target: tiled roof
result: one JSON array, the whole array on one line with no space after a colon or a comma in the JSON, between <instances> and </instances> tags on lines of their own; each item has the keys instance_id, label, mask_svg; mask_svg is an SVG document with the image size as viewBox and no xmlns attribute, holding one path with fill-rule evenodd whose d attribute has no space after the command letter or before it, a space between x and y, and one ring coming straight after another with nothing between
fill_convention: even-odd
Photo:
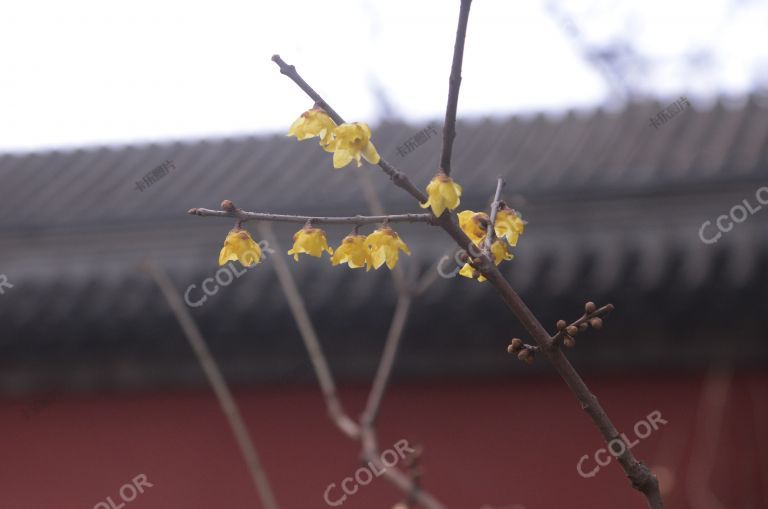
<instances>
[{"instance_id":1,"label":"tiled roof","mask_svg":"<svg viewBox=\"0 0 768 509\"><path fill-rule=\"evenodd\" d=\"M460 122L455 147L455 177L465 188L461 207L484 209L499 173L507 179L506 196L530 223L513 260L501 266L536 311L551 321L589 299L609 299L625 306L614 321L633 330L635 350L613 343L600 352L577 349L576 355L631 361L628 351L655 352L673 339L688 342L698 326L716 327L721 308L750 335L762 312L768 278L768 212L757 213L711 246L699 240L699 225L728 211L768 182L768 102L754 95L741 105L687 109L657 129L649 121L665 104L634 104L619 112L572 113L560 118L535 117ZM153 359L186 348L156 288L135 269L144 258L154 258L168 267L181 290L216 272L216 254L231 223L227 220L187 216L190 207L216 208L224 197L249 210L320 215L355 214L369 212L354 173L368 172L389 213L421 211L374 166L333 171L329 156L315 145L276 135L149 145L0 155L0 270L15 286L0 297L1 347L15 366L28 365L61 352L80 362L89 356L130 359L149 348ZM323 336L334 338L329 350L361 362L344 364L349 372L366 371L382 339L367 336L369 329L383 332L393 304L391 286L384 271L365 274L309 259L294 268ZM465 350L474 342L499 346L517 326L486 286L459 279L440 279L418 302L408 332L420 339L404 348L404 366L434 362L430 347L454 345L456 356L445 355L442 364L472 369ZM268 261L193 311L220 350L239 357L301 355L301 346ZM374 128L374 141L383 155L407 174L421 188L436 170L440 140L435 136L403 158L395 150L423 126L385 124ZM414 254L402 264L409 270L427 270L453 245L435 229L412 225L398 228ZM142 192L134 183L168 159L176 164L172 172ZM643 323L655 325L658 337L646 338L636 326ZM329 227L329 236L336 243L347 230ZM280 227L277 232L284 245L290 240L290 228ZM695 323L680 329L681 317L696 317ZM438 307L451 318L435 324ZM497 312L490 321L476 318L483 312ZM746 337L764 359L767 350Z\"/></svg>"}]
</instances>

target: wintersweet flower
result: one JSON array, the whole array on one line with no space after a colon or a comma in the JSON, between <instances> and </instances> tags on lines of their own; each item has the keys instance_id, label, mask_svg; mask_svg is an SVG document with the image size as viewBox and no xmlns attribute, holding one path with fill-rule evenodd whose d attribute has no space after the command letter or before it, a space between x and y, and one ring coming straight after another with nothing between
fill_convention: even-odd
<instances>
[{"instance_id":1,"label":"wintersweet flower","mask_svg":"<svg viewBox=\"0 0 768 509\"><path fill-rule=\"evenodd\" d=\"M237 260L245 267L260 263L262 255L260 246L254 242L248 231L240 229L233 229L228 234L225 240L219 256L219 265L223 265L227 262Z\"/></svg>"},{"instance_id":2,"label":"wintersweet flower","mask_svg":"<svg viewBox=\"0 0 768 509\"><path fill-rule=\"evenodd\" d=\"M314 108L304 112L298 119L293 122L289 129L287 136L294 136L299 140L309 139L315 137L320 137L320 144L324 146L331 142L333 130L336 128L336 124L322 108Z\"/></svg>"},{"instance_id":3,"label":"wintersweet flower","mask_svg":"<svg viewBox=\"0 0 768 509\"><path fill-rule=\"evenodd\" d=\"M516 246L520 234L524 232L525 222L517 211L504 207L497 211L496 219L494 225L495 232L498 237L505 237L511 246Z\"/></svg>"},{"instance_id":4,"label":"wintersweet flower","mask_svg":"<svg viewBox=\"0 0 768 509\"><path fill-rule=\"evenodd\" d=\"M375 147L370 141L371 135L371 131L367 124L363 123L355 123L349 124L345 123L335 128L333 132L333 138L331 142L324 147L325 151L334 152L333 161L334 168L343 168L354 159L357 164L357 168L361 166L361 156L370 163L377 164L380 160L380 156Z\"/></svg>"},{"instance_id":5,"label":"wintersweet flower","mask_svg":"<svg viewBox=\"0 0 768 509\"><path fill-rule=\"evenodd\" d=\"M427 202L421 204L421 208L427 208L431 206L433 214L437 217L441 216L445 209L454 210L459 204L462 191L462 187L441 171L439 171L437 175L431 180L426 189L428 196Z\"/></svg>"},{"instance_id":6,"label":"wintersweet flower","mask_svg":"<svg viewBox=\"0 0 768 509\"><path fill-rule=\"evenodd\" d=\"M293 235L294 243L292 249L286 253L294 256L295 261L299 261L299 254L304 253L314 257L320 257L323 251L327 251L330 255L334 251L328 246L325 233L322 229L316 228L310 226L306 226Z\"/></svg>"},{"instance_id":7,"label":"wintersweet flower","mask_svg":"<svg viewBox=\"0 0 768 509\"><path fill-rule=\"evenodd\" d=\"M514 259L514 256L509 252L505 243L500 240L493 241L491 248L491 252L495 265L499 265L502 261ZM459 274L465 277L474 278L477 274L477 282L483 282L487 279L481 274L477 273L476 269L466 262L459 272Z\"/></svg>"},{"instance_id":8,"label":"wintersweet flower","mask_svg":"<svg viewBox=\"0 0 768 509\"><path fill-rule=\"evenodd\" d=\"M459 223L460 227L475 245L479 245L482 240L486 237L489 218L485 212L476 212L469 210L464 210L458 214Z\"/></svg>"},{"instance_id":9,"label":"wintersweet flower","mask_svg":"<svg viewBox=\"0 0 768 509\"><path fill-rule=\"evenodd\" d=\"M367 272L373 264L373 259L366 243L367 239L365 235L360 235L350 234L343 239L341 244L332 255L331 262L335 266L341 263L347 263L350 268L361 268L365 266Z\"/></svg>"},{"instance_id":10,"label":"wintersweet flower","mask_svg":"<svg viewBox=\"0 0 768 509\"><path fill-rule=\"evenodd\" d=\"M411 254L407 246L399 237L399 235L386 225L367 236L366 240L366 244L370 249L373 261L374 268L377 269L386 262L387 266L391 270L396 266L399 256L399 249L409 255Z\"/></svg>"}]
</instances>

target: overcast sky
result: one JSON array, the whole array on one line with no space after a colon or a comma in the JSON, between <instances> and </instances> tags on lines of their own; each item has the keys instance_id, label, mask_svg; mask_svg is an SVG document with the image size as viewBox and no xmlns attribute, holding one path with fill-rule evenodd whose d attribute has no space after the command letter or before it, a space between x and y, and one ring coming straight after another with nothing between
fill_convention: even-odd
<instances>
[{"instance_id":1,"label":"overcast sky","mask_svg":"<svg viewBox=\"0 0 768 509\"><path fill-rule=\"evenodd\" d=\"M27 0L3 3L0 13L0 152L204 137L285 130L294 118L312 104L269 60L277 52L290 63L346 118L375 124L381 113L375 90L383 90L396 115L415 121L442 118L459 0L284 1L220 0L214 2L139 0L120 2L88 0L48 1ZM701 99L748 93L758 81L768 82L767 1L723 0L665 2L660 0L617 1L575 0L559 3L566 18L586 40L597 43L624 38L654 62L653 68L632 76L634 86L665 99L683 95ZM470 18L459 114L473 116L589 108L616 100L602 75L585 61L577 43L540 1L474 0ZM683 56L699 51L708 55L692 68L679 65Z\"/></svg>"}]
</instances>

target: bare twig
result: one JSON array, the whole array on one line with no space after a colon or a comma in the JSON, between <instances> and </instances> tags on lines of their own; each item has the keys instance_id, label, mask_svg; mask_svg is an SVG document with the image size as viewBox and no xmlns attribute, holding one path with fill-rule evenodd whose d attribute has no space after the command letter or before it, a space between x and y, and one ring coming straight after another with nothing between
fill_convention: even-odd
<instances>
[{"instance_id":1,"label":"bare twig","mask_svg":"<svg viewBox=\"0 0 768 509\"><path fill-rule=\"evenodd\" d=\"M325 400L330 418L344 434L353 439L358 439L360 435L359 426L346 414L338 397L334 380L325 358L317 335L303 300L285 260L280 255L271 258L277 276L306 347ZM274 249L280 251L279 243L273 233L270 223L259 223L257 227L260 233Z\"/></svg>"},{"instance_id":2,"label":"bare twig","mask_svg":"<svg viewBox=\"0 0 768 509\"><path fill-rule=\"evenodd\" d=\"M338 397L334 381L312 322L288 265L282 257L272 257L279 281L289 303L291 310L311 359L313 367L319 381L330 417L340 430L349 438L362 441L363 455L366 460L371 462L384 472L383 476L405 493L417 492L415 496L418 502L427 509L445 509L443 505L428 492L415 488L409 477L395 467L384 467L379 458L377 440L372 426L360 426L345 413ZM259 223L257 227L262 235L275 249L280 250L278 241L273 234L270 223ZM395 336L394 331L398 331L397 338L398 342L407 314L407 305L405 310L396 314L388 339ZM396 319L399 314L403 315L401 319ZM395 361L393 352L391 361Z\"/></svg>"},{"instance_id":3,"label":"bare twig","mask_svg":"<svg viewBox=\"0 0 768 509\"><path fill-rule=\"evenodd\" d=\"M257 452L252 442L246 426L228 386L207 346L205 340L194 321L173 283L164 269L152 262L148 262L144 265L161 290L171 309L176 319L179 323L205 373L226 418L235 436L239 448L245 459L262 504L265 509L277 509L278 506Z\"/></svg>"},{"instance_id":4,"label":"bare twig","mask_svg":"<svg viewBox=\"0 0 768 509\"><path fill-rule=\"evenodd\" d=\"M459 91L462 78L461 73L468 20L471 0L462 0L461 4L450 77L449 78L449 89L443 133L443 141L440 167L446 175L450 176L451 168L452 147L456 134L456 122Z\"/></svg>"},{"instance_id":5,"label":"bare twig","mask_svg":"<svg viewBox=\"0 0 768 509\"><path fill-rule=\"evenodd\" d=\"M315 224L344 224L357 225L383 223L385 221L392 223L406 222L410 223L423 222L432 224L434 217L429 213L414 214L382 215L370 216L361 216L363 215L340 217L306 216L248 212L239 209L231 210L214 210L202 208L193 208L187 212L192 215L215 217L223 217L236 218L243 222L251 220L275 222L286 222L304 224L308 222Z\"/></svg>"},{"instance_id":6,"label":"bare twig","mask_svg":"<svg viewBox=\"0 0 768 509\"><path fill-rule=\"evenodd\" d=\"M500 201L500 197L501 191L505 183L500 175L497 180L497 185L494 197L491 206L489 221L487 228L485 242L485 251L490 253L495 235L494 225L495 223Z\"/></svg>"}]
</instances>

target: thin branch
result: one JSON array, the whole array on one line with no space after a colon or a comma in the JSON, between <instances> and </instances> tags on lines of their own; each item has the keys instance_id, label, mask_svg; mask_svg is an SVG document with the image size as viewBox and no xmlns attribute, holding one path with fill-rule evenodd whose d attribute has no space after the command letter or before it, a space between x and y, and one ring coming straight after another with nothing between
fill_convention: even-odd
<instances>
[{"instance_id":1,"label":"thin branch","mask_svg":"<svg viewBox=\"0 0 768 509\"><path fill-rule=\"evenodd\" d=\"M287 299L292 313L304 342L323 394L330 417L340 430L351 439L358 439L360 435L359 426L346 414L338 397L334 380L325 358L317 335L303 300L288 266L283 257L277 256L271 258L280 284ZM280 251L279 243L273 233L270 223L259 223L257 227L260 233L275 250Z\"/></svg>"},{"instance_id":2,"label":"thin branch","mask_svg":"<svg viewBox=\"0 0 768 509\"><path fill-rule=\"evenodd\" d=\"M552 348L553 342L550 335L501 273L487 255L479 258L480 262L478 269L496 289L501 298L533 338L579 401L582 407L595 424L607 443L620 436L614 425L589 389L559 348ZM633 487L644 494L651 509L663 509L663 504L659 491L657 479L647 467L636 459L627 447L625 452L618 458L618 462L630 480ZM468 252L473 244L453 219L454 214L447 211L433 221L441 227L456 241L459 246ZM382 168L398 186L404 189L421 202L426 202L426 197L418 190L414 193L412 185L402 173L390 166L391 171L397 172L410 186L402 186L402 180L394 179L391 173L380 163ZM280 65L282 72L290 77L303 89L302 84L311 90L298 75L293 66L288 66L287 72L283 72L285 64L277 55L272 58Z\"/></svg>"},{"instance_id":3,"label":"thin branch","mask_svg":"<svg viewBox=\"0 0 768 509\"><path fill-rule=\"evenodd\" d=\"M390 223L411 223L422 222L431 224L434 218L430 213L364 216L360 215L340 217L306 216L250 212L238 209L234 210L214 210L202 208L194 208L187 211L191 215L210 217L226 217L239 219L242 223L250 220L274 222L286 222L302 224L309 222L316 224L341 224L358 225L382 223L386 221Z\"/></svg>"},{"instance_id":4,"label":"thin branch","mask_svg":"<svg viewBox=\"0 0 768 509\"><path fill-rule=\"evenodd\" d=\"M210 384L226 418L235 436L238 446L246 461L262 505L266 509L278 509L278 506L257 452L252 442L246 426L227 384L207 346L206 342L173 283L164 269L152 262L148 262L144 265L162 292L191 346Z\"/></svg>"},{"instance_id":5,"label":"thin branch","mask_svg":"<svg viewBox=\"0 0 768 509\"><path fill-rule=\"evenodd\" d=\"M384 349L365 408L360 420L363 427L372 427L375 422L382 400L388 384L411 305L411 298L406 294L400 294L398 298L395 311L387 337Z\"/></svg>"},{"instance_id":6,"label":"thin branch","mask_svg":"<svg viewBox=\"0 0 768 509\"><path fill-rule=\"evenodd\" d=\"M384 472L383 476L405 493L414 492L415 488L409 477L395 467L385 467L379 458L375 433L371 427L364 428L360 426L345 413L337 394L335 383L310 317L287 263L282 257L273 257L274 266L280 283L299 328L300 333L307 349L320 385L331 418L340 430L349 438L362 441L363 447L363 456ZM416 493L416 499L426 509L446 509L441 503L426 491L420 490ZM275 249L280 250L278 242L272 231L270 223L259 223L257 227L260 233Z\"/></svg>"},{"instance_id":7,"label":"thin branch","mask_svg":"<svg viewBox=\"0 0 768 509\"><path fill-rule=\"evenodd\" d=\"M443 133L443 141L440 167L446 175L450 176L451 168L451 160L453 144L456 134L456 122L459 91L462 78L461 73L468 20L471 0L462 0L461 4L452 64L449 80L449 89Z\"/></svg>"},{"instance_id":8,"label":"thin branch","mask_svg":"<svg viewBox=\"0 0 768 509\"><path fill-rule=\"evenodd\" d=\"M491 206L485 241L485 251L489 253L491 252L491 248L495 235L494 226L499 207L501 190L505 183L500 175L497 180L497 185L494 197Z\"/></svg>"}]
</instances>

